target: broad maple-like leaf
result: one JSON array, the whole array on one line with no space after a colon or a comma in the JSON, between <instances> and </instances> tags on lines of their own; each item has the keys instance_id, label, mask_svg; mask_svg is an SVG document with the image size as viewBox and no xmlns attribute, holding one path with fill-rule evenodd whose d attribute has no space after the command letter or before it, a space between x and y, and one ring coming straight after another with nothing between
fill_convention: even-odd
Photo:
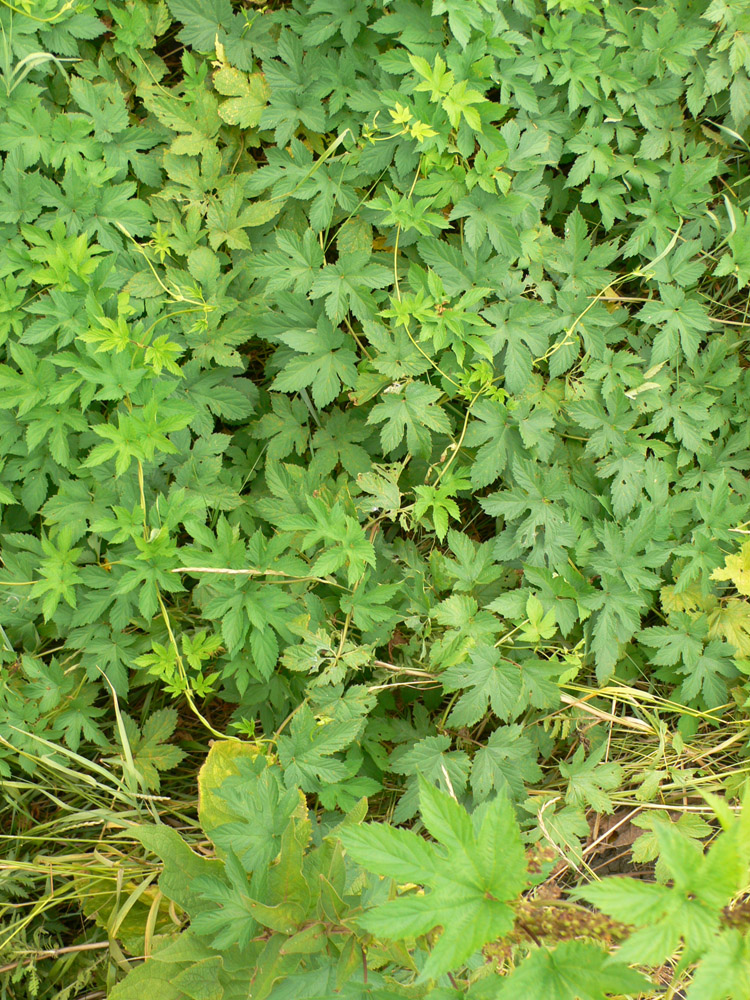
<instances>
[{"instance_id":1,"label":"broad maple-like leaf","mask_svg":"<svg viewBox=\"0 0 750 1000\"><path fill-rule=\"evenodd\" d=\"M420 980L434 978L460 966L485 943L508 933L516 918L509 903L519 895L526 883L526 861L519 829L510 801L501 795L471 816L449 795L420 779L420 804L423 823L438 843L431 845L415 833L378 823L344 829L341 839L348 854L369 870L400 880L418 881L430 890L422 896L407 894L367 912L359 921L371 933L395 940L427 934L439 925L444 929L422 970Z\"/></svg>"}]
</instances>

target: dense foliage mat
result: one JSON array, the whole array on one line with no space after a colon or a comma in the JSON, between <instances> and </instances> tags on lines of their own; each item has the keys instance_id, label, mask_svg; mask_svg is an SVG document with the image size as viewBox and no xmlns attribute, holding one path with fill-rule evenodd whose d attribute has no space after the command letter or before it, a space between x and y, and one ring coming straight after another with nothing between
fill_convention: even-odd
<instances>
[{"instance_id":1,"label":"dense foliage mat","mask_svg":"<svg viewBox=\"0 0 750 1000\"><path fill-rule=\"evenodd\" d=\"M746 357L750 238L745 187L750 166L750 1L662 2L634 8L623 0L295 0L263 6L222 0L0 0L0 755L7 868L0 875L2 995L66 999L115 986L113 997L214 1000L350 996L595 997L676 994L696 966L690 1000L747 997L750 961L741 897L748 883L749 817L732 813L744 779L750 649L750 378ZM634 860L656 865L645 880L592 882L590 862L611 824L638 828ZM195 812L195 774L214 737L216 757Z\"/></svg>"}]
</instances>

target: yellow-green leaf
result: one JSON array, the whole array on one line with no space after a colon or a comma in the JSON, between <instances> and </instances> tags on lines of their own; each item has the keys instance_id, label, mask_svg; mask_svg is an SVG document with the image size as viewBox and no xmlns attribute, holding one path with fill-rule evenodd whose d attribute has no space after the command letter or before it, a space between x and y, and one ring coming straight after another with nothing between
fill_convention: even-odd
<instances>
[{"instance_id":1,"label":"yellow-green leaf","mask_svg":"<svg viewBox=\"0 0 750 1000\"><path fill-rule=\"evenodd\" d=\"M262 112L267 105L269 90L264 77L259 73L247 75L232 67L225 65L214 74L214 86L219 93L230 98L219 106L218 113L225 122L232 125L238 125L242 128L252 128L258 125Z\"/></svg>"}]
</instances>

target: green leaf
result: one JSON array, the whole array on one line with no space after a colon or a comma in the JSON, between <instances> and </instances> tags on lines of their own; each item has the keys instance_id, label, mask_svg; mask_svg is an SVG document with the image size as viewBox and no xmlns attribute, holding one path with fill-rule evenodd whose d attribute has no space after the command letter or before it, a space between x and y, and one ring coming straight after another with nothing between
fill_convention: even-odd
<instances>
[{"instance_id":1,"label":"green leaf","mask_svg":"<svg viewBox=\"0 0 750 1000\"><path fill-rule=\"evenodd\" d=\"M433 873L434 857L429 844L420 836L410 831L381 824L368 824L364 826L353 826L344 831L343 841L348 853L372 872L404 882L411 881L426 883Z\"/></svg>"},{"instance_id":2,"label":"green leaf","mask_svg":"<svg viewBox=\"0 0 750 1000\"><path fill-rule=\"evenodd\" d=\"M314 791L323 785L335 783L347 775L345 761L334 755L350 746L362 730L362 720L357 718L339 722L317 722L312 712L305 704L295 714L290 726L290 735L279 736L278 753L288 787L297 785L307 791Z\"/></svg>"},{"instance_id":3,"label":"green leaf","mask_svg":"<svg viewBox=\"0 0 750 1000\"><path fill-rule=\"evenodd\" d=\"M718 936L696 970L686 995L691 1000L731 1000L750 991L750 942L738 929L728 929Z\"/></svg>"},{"instance_id":4,"label":"green leaf","mask_svg":"<svg viewBox=\"0 0 750 1000\"><path fill-rule=\"evenodd\" d=\"M230 852L234 853L247 871L264 871L277 856L281 847L281 837L300 802L299 792L284 788L278 768L267 767L265 759L257 754L253 747L232 741L218 741L213 746L199 775L200 815L203 828L216 846L219 856L225 857Z\"/></svg>"},{"instance_id":5,"label":"green leaf","mask_svg":"<svg viewBox=\"0 0 750 1000\"><path fill-rule=\"evenodd\" d=\"M460 475L449 475L437 486L415 486L415 494L417 498L413 511L414 520L419 520L429 511L438 538L443 541L447 533L449 518L459 519L460 515L460 510L454 498L459 491L469 489L470 481Z\"/></svg>"},{"instance_id":6,"label":"green leaf","mask_svg":"<svg viewBox=\"0 0 750 1000\"><path fill-rule=\"evenodd\" d=\"M446 791L453 789L454 794L462 794L467 784L470 767L468 755L462 751L450 751L451 739L444 734L411 741L404 746L396 749L391 756L389 763L390 769L397 773L409 776L407 788L400 800L394 815L394 822L403 822L413 817L418 812L420 779L425 779L431 781Z\"/></svg>"},{"instance_id":7,"label":"green leaf","mask_svg":"<svg viewBox=\"0 0 750 1000\"><path fill-rule=\"evenodd\" d=\"M224 996L224 990L218 978L222 965L221 957L203 960L185 969L176 976L173 981L175 986L193 1000L221 1000Z\"/></svg>"},{"instance_id":8,"label":"green leaf","mask_svg":"<svg viewBox=\"0 0 750 1000\"><path fill-rule=\"evenodd\" d=\"M195 47L199 52L213 52L217 32L231 20L231 8L229 0L211 0L207 3L203 3L199 0L169 0L169 7L173 17L184 25L180 33L180 39L186 44Z\"/></svg>"},{"instance_id":9,"label":"green leaf","mask_svg":"<svg viewBox=\"0 0 750 1000\"><path fill-rule=\"evenodd\" d=\"M721 913L745 877L749 846L741 826L742 821L732 816L728 828L720 834L705 855L701 845L676 824L660 824L654 828L663 863L672 880L671 886L644 883L634 879L606 879L576 891L576 895L596 904L599 908L617 919L633 924L638 928L620 948L619 954L624 961L656 965L674 952L682 940L686 961L694 961L714 947Z\"/></svg>"},{"instance_id":10,"label":"green leaf","mask_svg":"<svg viewBox=\"0 0 750 1000\"><path fill-rule=\"evenodd\" d=\"M339 263L326 265L314 280L310 294L313 299L326 296L325 307L326 313L330 320L338 325L350 310L359 320L364 320L375 315L376 309L371 290L383 288L391 284L394 275L388 268L370 261L370 250L362 250L344 255Z\"/></svg>"},{"instance_id":11,"label":"green leaf","mask_svg":"<svg viewBox=\"0 0 750 1000\"><path fill-rule=\"evenodd\" d=\"M339 329L334 327L325 317L321 317L314 331L293 331L282 335L283 341L296 352L273 381L272 387L278 391L293 392L310 386L316 406L325 407L336 398L344 387L352 388L356 380L356 355L347 342L345 334Z\"/></svg>"},{"instance_id":12,"label":"green leaf","mask_svg":"<svg viewBox=\"0 0 750 1000\"><path fill-rule=\"evenodd\" d=\"M554 1000L604 1000L611 995L634 994L650 990L652 984L639 973L622 963L608 959L607 953L597 945L579 941L567 941L557 945L554 949L536 948L508 977L504 978L498 995L504 998L513 996L544 997Z\"/></svg>"},{"instance_id":13,"label":"green leaf","mask_svg":"<svg viewBox=\"0 0 750 1000\"><path fill-rule=\"evenodd\" d=\"M508 932L514 921L513 910L507 904L521 892L526 882L526 864L519 831L511 805L503 796L497 798L472 819L450 795L420 779L420 799L423 822L438 844L417 847L415 834L394 834L378 823L342 831L341 838L347 853L366 868L373 859L375 872L403 879L405 857L397 848L403 845L415 867L412 876L431 890L423 896L405 895L367 912L359 922L372 933L398 940L424 934L442 924L443 932L432 950L420 975L421 980L431 979L458 967L485 943Z\"/></svg>"},{"instance_id":14,"label":"green leaf","mask_svg":"<svg viewBox=\"0 0 750 1000\"><path fill-rule=\"evenodd\" d=\"M192 919L191 928L200 936L206 938L212 948L218 950L230 949L235 944L243 948L247 946L258 927L255 916L255 900L250 896L251 888L244 870L234 855L229 854L224 869L225 880L214 876L200 876L193 881L192 888L205 903L204 909Z\"/></svg>"},{"instance_id":15,"label":"green leaf","mask_svg":"<svg viewBox=\"0 0 750 1000\"><path fill-rule=\"evenodd\" d=\"M615 762L602 762L606 749L606 743L585 757L585 749L582 745L577 749L570 763L560 763L560 774L569 781L565 797L567 802L574 805L589 804L598 812L613 813L613 805L607 793L619 787L623 775L622 768Z\"/></svg>"},{"instance_id":16,"label":"green leaf","mask_svg":"<svg viewBox=\"0 0 750 1000\"><path fill-rule=\"evenodd\" d=\"M135 769L144 788L158 792L160 788L160 772L175 768L184 759L185 753L177 746L167 743L177 725L177 712L173 709L161 709L150 715L140 729L126 713L122 713L122 719L125 724L129 743L129 749ZM116 737L120 743L119 732Z\"/></svg>"},{"instance_id":17,"label":"green leaf","mask_svg":"<svg viewBox=\"0 0 750 1000\"><path fill-rule=\"evenodd\" d=\"M639 312L639 317L644 321L660 327L660 331L655 338L651 358L652 364L658 364L674 357L676 351L680 346L684 355L690 363L694 360L703 339L702 335L710 332L714 325L705 308L696 297L688 295L680 288L668 285L660 285L660 300L646 303Z\"/></svg>"},{"instance_id":18,"label":"green leaf","mask_svg":"<svg viewBox=\"0 0 750 1000\"><path fill-rule=\"evenodd\" d=\"M133 835L150 851L158 855L164 862L164 868L159 880L159 887L165 895L193 915L200 913L208 906L197 892L194 883L198 877L215 877L223 870L220 862L203 857L193 852L175 830L168 826L152 826L142 825L133 828Z\"/></svg>"},{"instance_id":19,"label":"green leaf","mask_svg":"<svg viewBox=\"0 0 750 1000\"><path fill-rule=\"evenodd\" d=\"M464 219L464 231L470 246L476 251L484 240L488 237L493 247L502 258L510 262L519 256L521 249L521 243L511 215L505 205L502 197L476 188L472 194L460 200L455 206L451 214L450 219Z\"/></svg>"},{"instance_id":20,"label":"green leaf","mask_svg":"<svg viewBox=\"0 0 750 1000\"><path fill-rule=\"evenodd\" d=\"M432 441L431 430L440 433L450 433L450 420L442 408L437 404L440 394L439 390L420 382L409 382L404 386L395 385L383 393L384 399L373 407L368 418L368 423L385 423L380 432L383 450L388 453L396 451L405 436L408 449L421 457L429 457Z\"/></svg>"},{"instance_id":21,"label":"green leaf","mask_svg":"<svg viewBox=\"0 0 750 1000\"><path fill-rule=\"evenodd\" d=\"M522 678L517 664L503 656L499 649L488 646L480 646L471 651L469 664L449 668L441 676L441 682L447 692L465 689L449 716L450 725L458 726L473 726L484 716L490 706L497 717L506 721L519 714L523 707L521 700Z\"/></svg>"},{"instance_id":22,"label":"green leaf","mask_svg":"<svg viewBox=\"0 0 750 1000\"><path fill-rule=\"evenodd\" d=\"M542 773L536 761L537 752L530 737L524 734L521 725L500 726L494 731L484 745L477 750L472 762L471 785L475 795L481 801L487 798L493 790L501 794L509 792L516 801L524 797L526 784L532 784L541 778Z\"/></svg>"}]
</instances>

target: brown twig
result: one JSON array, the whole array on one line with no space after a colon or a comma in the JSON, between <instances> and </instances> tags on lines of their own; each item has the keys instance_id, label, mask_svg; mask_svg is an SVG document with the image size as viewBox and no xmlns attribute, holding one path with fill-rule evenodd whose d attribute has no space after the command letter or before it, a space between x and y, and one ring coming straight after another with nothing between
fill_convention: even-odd
<instances>
[{"instance_id":1,"label":"brown twig","mask_svg":"<svg viewBox=\"0 0 750 1000\"><path fill-rule=\"evenodd\" d=\"M29 954L28 956L6 965L0 966L0 974L12 971L21 965L26 964L32 961L50 958L55 958L65 954L103 949L109 948L110 944L107 940L103 942L91 942L79 945L67 946Z\"/></svg>"}]
</instances>

